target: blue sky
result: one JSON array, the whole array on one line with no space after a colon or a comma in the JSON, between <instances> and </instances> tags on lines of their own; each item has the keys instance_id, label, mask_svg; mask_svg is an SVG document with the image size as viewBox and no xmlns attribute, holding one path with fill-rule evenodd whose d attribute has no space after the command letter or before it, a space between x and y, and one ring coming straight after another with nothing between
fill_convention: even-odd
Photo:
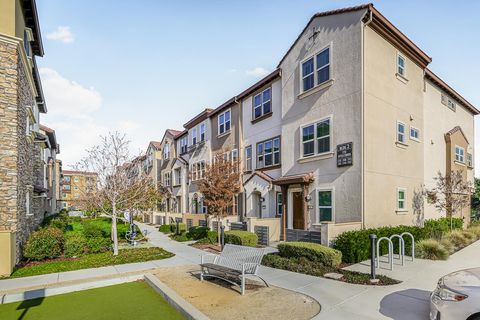
<instances>
[{"instance_id":1,"label":"blue sky","mask_svg":"<svg viewBox=\"0 0 480 320\"><path fill-rule=\"evenodd\" d=\"M317 12L361 4L356 1L312 1L306 0L284 1L273 0L255 1L165 1L143 0L132 1L64 0L60 1L37 0L46 57L38 59L49 112L42 121L56 130L61 146L61 156L66 167L84 155L84 150L97 142L98 136L112 130L125 131L132 141L133 153L146 148L150 140L160 140L166 128L182 129L182 124L206 107L216 107L258 80L268 71L272 71L313 14ZM480 42L477 34L480 30L480 19L476 16L480 9L480 1L374 1L375 6L380 11L423 50L433 58L430 68L476 106L480 108L480 93L477 76L480 72ZM480 141L480 136L477 129L476 140Z\"/></svg>"}]
</instances>

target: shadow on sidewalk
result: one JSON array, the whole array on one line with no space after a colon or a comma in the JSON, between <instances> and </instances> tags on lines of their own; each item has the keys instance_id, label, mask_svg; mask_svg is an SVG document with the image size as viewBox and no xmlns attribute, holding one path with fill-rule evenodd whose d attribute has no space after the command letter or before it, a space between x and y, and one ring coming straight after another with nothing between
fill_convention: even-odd
<instances>
[{"instance_id":1,"label":"shadow on sidewalk","mask_svg":"<svg viewBox=\"0 0 480 320\"><path fill-rule=\"evenodd\" d=\"M416 289L408 289L406 290L398 291L385 296L380 303L380 313L385 316L397 320L404 320L429 319L429 310L430 292L428 291Z\"/></svg>"}]
</instances>

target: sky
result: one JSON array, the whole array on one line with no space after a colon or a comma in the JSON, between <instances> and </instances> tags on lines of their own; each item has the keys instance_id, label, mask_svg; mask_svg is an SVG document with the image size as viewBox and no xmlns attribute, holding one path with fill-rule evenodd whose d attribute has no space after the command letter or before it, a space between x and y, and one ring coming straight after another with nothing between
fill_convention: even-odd
<instances>
[{"instance_id":1,"label":"sky","mask_svg":"<svg viewBox=\"0 0 480 320\"><path fill-rule=\"evenodd\" d=\"M42 115L42 123L54 129L61 147L60 157L66 169L85 155L85 150L99 142L99 136L117 130L126 133L131 142L132 153L136 154L147 148L149 141L161 139L166 128L183 129L183 124L207 107L214 108L245 89L273 70L314 13L361 4L359 1L264 0L260 1L166 1L144 0L129 1L111 0L36 0L46 56L37 59L49 113ZM480 30L480 1L407 1L374 1L375 7L434 60L428 67L472 103L480 109L480 94L478 78L480 71L480 43L478 34ZM476 118L475 140L480 143L479 119ZM480 156L475 161L480 168Z\"/></svg>"}]
</instances>

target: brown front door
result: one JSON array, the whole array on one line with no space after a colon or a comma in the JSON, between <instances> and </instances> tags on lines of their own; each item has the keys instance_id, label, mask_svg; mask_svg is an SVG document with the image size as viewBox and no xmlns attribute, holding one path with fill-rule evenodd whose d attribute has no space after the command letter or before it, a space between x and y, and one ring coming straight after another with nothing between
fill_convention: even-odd
<instances>
[{"instance_id":1,"label":"brown front door","mask_svg":"<svg viewBox=\"0 0 480 320\"><path fill-rule=\"evenodd\" d=\"M303 201L302 192L294 192L293 191L292 196L293 220L293 228L296 229L304 229L304 224L303 205Z\"/></svg>"}]
</instances>

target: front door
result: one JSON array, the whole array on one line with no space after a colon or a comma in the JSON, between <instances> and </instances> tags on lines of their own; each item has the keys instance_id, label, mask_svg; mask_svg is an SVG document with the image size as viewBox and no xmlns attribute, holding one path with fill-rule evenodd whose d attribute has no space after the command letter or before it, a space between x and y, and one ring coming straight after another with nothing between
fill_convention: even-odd
<instances>
[{"instance_id":1,"label":"front door","mask_svg":"<svg viewBox=\"0 0 480 320\"><path fill-rule=\"evenodd\" d=\"M303 230L304 228L304 224L303 205L303 201L302 192L292 192L292 199L293 221L293 228L295 229L299 229Z\"/></svg>"}]
</instances>

